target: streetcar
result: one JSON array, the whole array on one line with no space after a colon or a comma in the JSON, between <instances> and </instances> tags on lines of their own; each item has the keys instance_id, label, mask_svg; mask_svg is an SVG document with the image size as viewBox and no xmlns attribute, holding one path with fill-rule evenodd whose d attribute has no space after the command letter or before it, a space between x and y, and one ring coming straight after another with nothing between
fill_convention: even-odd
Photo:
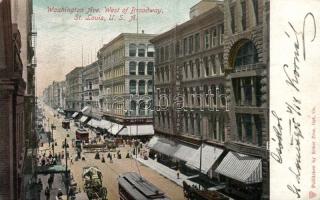
<instances>
[{"instance_id":1,"label":"streetcar","mask_svg":"<svg viewBox=\"0 0 320 200\"><path fill-rule=\"evenodd\" d=\"M119 176L118 180L119 192L120 200L170 200L164 193L155 186L149 182L141 176L134 172L128 172Z\"/></svg>"},{"instance_id":2,"label":"streetcar","mask_svg":"<svg viewBox=\"0 0 320 200\"><path fill-rule=\"evenodd\" d=\"M87 144L89 141L89 132L86 130L82 128L80 128L76 130L76 139L78 140L85 141Z\"/></svg>"}]
</instances>

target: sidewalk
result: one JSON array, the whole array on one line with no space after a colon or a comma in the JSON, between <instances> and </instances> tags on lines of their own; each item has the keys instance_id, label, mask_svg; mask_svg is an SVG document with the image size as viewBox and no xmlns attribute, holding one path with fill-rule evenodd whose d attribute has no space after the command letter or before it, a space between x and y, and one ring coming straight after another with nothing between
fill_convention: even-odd
<instances>
[{"instance_id":1,"label":"sidewalk","mask_svg":"<svg viewBox=\"0 0 320 200\"><path fill-rule=\"evenodd\" d=\"M187 180L195 176L187 176L183 174L182 175L180 171L179 180L177 177L177 171L170 168L150 158L147 159L149 160L145 160L139 156L136 159L135 155L133 158L135 159L144 165L156 171L163 176L174 182L178 185L182 187L183 187L183 181L184 181L189 185L199 185L189 180Z\"/></svg>"}]
</instances>

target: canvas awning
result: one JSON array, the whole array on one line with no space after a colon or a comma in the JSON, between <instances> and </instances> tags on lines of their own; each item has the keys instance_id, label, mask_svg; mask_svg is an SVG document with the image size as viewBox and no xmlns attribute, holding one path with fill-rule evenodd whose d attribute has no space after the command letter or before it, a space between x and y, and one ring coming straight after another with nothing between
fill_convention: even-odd
<instances>
[{"instance_id":1,"label":"canvas awning","mask_svg":"<svg viewBox=\"0 0 320 200\"><path fill-rule=\"evenodd\" d=\"M194 155L197 151L197 149L195 148L193 148L184 144L178 144L176 151L173 155L173 157L175 157L177 159L188 162L192 161L193 154Z\"/></svg>"},{"instance_id":2,"label":"canvas awning","mask_svg":"<svg viewBox=\"0 0 320 200\"><path fill-rule=\"evenodd\" d=\"M119 132L123 127L123 125L115 123L112 123L111 129L110 127L108 130L112 135L117 135Z\"/></svg>"},{"instance_id":3,"label":"canvas awning","mask_svg":"<svg viewBox=\"0 0 320 200\"><path fill-rule=\"evenodd\" d=\"M141 136L150 135L154 135L154 130L153 125L131 125L124 128L120 131L118 135L125 136Z\"/></svg>"},{"instance_id":4,"label":"canvas awning","mask_svg":"<svg viewBox=\"0 0 320 200\"><path fill-rule=\"evenodd\" d=\"M262 164L261 159L246 155L234 152L229 152L224 158L220 164L215 171L216 172L225 176L239 181L248 184L258 183L262 182Z\"/></svg>"},{"instance_id":5,"label":"canvas awning","mask_svg":"<svg viewBox=\"0 0 320 200\"><path fill-rule=\"evenodd\" d=\"M149 141L148 145L150 148L160 153L164 154L168 156L173 156L173 154L177 151L177 147L176 143L165 138L155 136Z\"/></svg>"},{"instance_id":6,"label":"canvas awning","mask_svg":"<svg viewBox=\"0 0 320 200\"><path fill-rule=\"evenodd\" d=\"M202 150L200 146L193 156L191 156L189 160L186 164L190 167L196 169L200 169L200 154L201 156L201 169L202 173L206 174L221 155L223 153L223 149L209 145L205 144L202 144Z\"/></svg>"},{"instance_id":7,"label":"canvas awning","mask_svg":"<svg viewBox=\"0 0 320 200\"><path fill-rule=\"evenodd\" d=\"M112 125L110 121L104 120L103 119L101 120L100 121L97 127L99 128L109 130L107 129L111 128Z\"/></svg>"},{"instance_id":8,"label":"canvas awning","mask_svg":"<svg viewBox=\"0 0 320 200\"><path fill-rule=\"evenodd\" d=\"M86 124L94 128L97 128L100 123L100 121L95 119L92 119Z\"/></svg>"},{"instance_id":9,"label":"canvas awning","mask_svg":"<svg viewBox=\"0 0 320 200\"><path fill-rule=\"evenodd\" d=\"M88 106L85 106L81 111L82 113L86 111L88 108Z\"/></svg>"},{"instance_id":10,"label":"canvas awning","mask_svg":"<svg viewBox=\"0 0 320 200\"><path fill-rule=\"evenodd\" d=\"M80 113L76 112L74 114L73 112L72 118L74 118Z\"/></svg>"},{"instance_id":11,"label":"canvas awning","mask_svg":"<svg viewBox=\"0 0 320 200\"><path fill-rule=\"evenodd\" d=\"M83 116L80 118L80 120L83 124L88 118L89 117Z\"/></svg>"},{"instance_id":12,"label":"canvas awning","mask_svg":"<svg viewBox=\"0 0 320 200\"><path fill-rule=\"evenodd\" d=\"M38 166L37 169L37 173L40 174L48 174L61 173L65 173L66 171L66 167L63 165L53 165L51 166ZM70 171L69 168L68 171Z\"/></svg>"}]
</instances>

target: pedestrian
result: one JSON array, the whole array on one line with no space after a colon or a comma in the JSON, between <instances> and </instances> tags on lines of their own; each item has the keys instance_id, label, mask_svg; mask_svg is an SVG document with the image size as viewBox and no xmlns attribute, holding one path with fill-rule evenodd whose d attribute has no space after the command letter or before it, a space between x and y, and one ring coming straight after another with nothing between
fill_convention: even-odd
<instances>
[{"instance_id":1,"label":"pedestrian","mask_svg":"<svg viewBox=\"0 0 320 200\"><path fill-rule=\"evenodd\" d=\"M177 173L177 179L181 178L178 176L180 176L180 172L178 168Z\"/></svg>"},{"instance_id":2,"label":"pedestrian","mask_svg":"<svg viewBox=\"0 0 320 200\"><path fill-rule=\"evenodd\" d=\"M70 163L73 164L73 159L71 155L70 158Z\"/></svg>"},{"instance_id":3,"label":"pedestrian","mask_svg":"<svg viewBox=\"0 0 320 200\"><path fill-rule=\"evenodd\" d=\"M41 179L39 177L38 181L39 191L42 191L43 187L43 185Z\"/></svg>"},{"instance_id":4,"label":"pedestrian","mask_svg":"<svg viewBox=\"0 0 320 200\"><path fill-rule=\"evenodd\" d=\"M60 198L63 194L61 189L59 188L57 195L58 198Z\"/></svg>"},{"instance_id":5,"label":"pedestrian","mask_svg":"<svg viewBox=\"0 0 320 200\"><path fill-rule=\"evenodd\" d=\"M45 190L45 192L46 200L49 200L50 198L50 190L48 186L47 186Z\"/></svg>"}]
</instances>

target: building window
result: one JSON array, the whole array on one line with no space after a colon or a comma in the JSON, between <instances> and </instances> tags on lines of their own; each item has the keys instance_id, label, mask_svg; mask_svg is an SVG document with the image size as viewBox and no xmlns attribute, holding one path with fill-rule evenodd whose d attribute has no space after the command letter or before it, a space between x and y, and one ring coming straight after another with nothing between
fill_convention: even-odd
<instances>
[{"instance_id":1,"label":"building window","mask_svg":"<svg viewBox=\"0 0 320 200\"><path fill-rule=\"evenodd\" d=\"M204 44L204 45L207 50L210 46L210 34L209 30L207 30L205 31Z\"/></svg>"},{"instance_id":2,"label":"building window","mask_svg":"<svg viewBox=\"0 0 320 200\"><path fill-rule=\"evenodd\" d=\"M153 62L148 62L147 67L147 74L149 75L153 75Z\"/></svg>"},{"instance_id":3,"label":"building window","mask_svg":"<svg viewBox=\"0 0 320 200\"><path fill-rule=\"evenodd\" d=\"M210 60L212 68L212 74L215 75L216 73L216 68L215 55L211 55L210 58Z\"/></svg>"},{"instance_id":4,"label":"building window","mask_svg":"<svg viewBox=\"0 0 320 200\"><path fill-rule=\"evenodd\" d=\"M201 75L200 62L200 60L198 59L196 59L195 62L197 73L197 74L198 79Z\"/></svg>"},{"instance_id":5,"label":"building window","mask_svg":"<svg viewBox=\"0 0 320 200\"><path fill-rule=\"evenodd\" d=\"M219 61L220 65L220 73L224 73L224 64L223 57L223 53L219 53L218 56Z\"/></svg>"},{"instance_id":6,"label":"building window","mask_svg":"<svg viewBox=\"0 0 320 200\"><path fill-rule=\"evenodd\" d=\"M224 85L220 84L219 87L219 95L220 105L223 106L225 105L226 101L225 94L225 90Z\"/></svg>"},{"instance_id":7,"label":"building window","mask_svg":"<svg viewBox=\"0 0 320 200\"><path fill-rule=\"evenodd\" d=\"M200 49L200 34L198 33L196 34L195 35L195 52L198 52Z\"/></svg>"},{"instance_id":8,"label":"building window","mask_svg":"<svg viewBox=\"0 0 320 200\"><path fill-rule=\"evenodd\" d=\"M191 86L190 90L191 102L191 106L195 105L194 104L194 90Z\"/></svg>"},{"instance_id":9,"label":"building window","mask_svg":"<svg viewBox=\"0 0 320 200\"><path fill-rule=\"evenodd\" d=\"M131 57L135 57L136 55L136 45L134 44L130 44L129 47L129 56Z\"/></svg>"},{"instance_id":10,"label":"building window","mask_svg":"<svg viewBox=\"0 0 320 200\"><path fill-rule=\"evenodd\" d=\"M246 28L246 2L244 1L241 2L242 17L242 26L243 30L246 30L247 26Z\"/></svg>"},{"instance_id":11,"label":"building window","mask_svg":"<svg viewBox=\"0 0 320 200\"><path fill-rule=\"evenodd\" d=\"M217 28L215 27L211 29L211 33L212 31L211 36L212 34L211 46L214 47L217 45Z\"/></svg>"},{"instance_id":12,"label":"building window","mask_svg":"<svg viewBox=\"0 0 320 200\"><path fill-rule=\"evenodd\" d=\"M198 86L196 88L196 95L197 105L200 106L201 106L201 99L200 90Z\"/></svg>"},{"instance_id":13,"label":"building window","mask_svg":"<svg viewBox=\"0 0 320 200\"><path fill-rule=\"evenodd\" d=\"M184 67L185 77L187 80L188 76L188 69L187 62L184 62Z\"/></svg>"},{"instance_id":14,"label":"building window","mask_svg":"<svg viewBox=\"0 0 320 200\"><path fill-rule=\"evenodd\" d=\"M195 130L196 134L201 135L201 121L200 116L197 112L196 117L197 129L196 132Z\"/></svg>"},{"instance_id":15,"label":"building window","mask_svg":"<svg viewBox=\"0 0 320 200\"><path fill-rule=\"evenodd\" d=\"M152 80L148 80L148 83L147 81L148 87L147 85L148 89L148 93L150 96L153 92L153 84Z\"/></svg>"},{"instance_id":16,"label":"building window","mask_svg":"<svg viewBox=\"0 0 320 200\"><path fill-rule=\"evenodd\" d=\"M189 54L192 54L193 52L193 36L190 36L189 39Z\"/></svg>"},{"instance_id":17,"label":"building window","mask_svg":"<svg viewBox=\"0 0 320 200\"><path fill-rule=\"evenodd\" d=\"M190 132L193 134L195 130L194 125L194 118L192 112L190 115L191 128Z\"/></svg>"},{"instance_id":18,"label":"building window","mask_svg":"<svg viewBox=\"0 0 320 200\"><path fill-rule=\"evenodd\" d=\"M191 74L191 78L194 78L194 72L193 61L191 61L193 60L189 61L190 70Z\"/></svg>"},{"instance_id":19,"label":"building window","mask_svg":"<svg viewBox=\"0 0 320 200\"><path fill-rule=\"evenodd\" d=\"M176 56L179 57L180 53L180 41L177 41L176 46Z\"/></svg>"},{"instance_id":20,"label":"building window","mask_svg":"<svg viewBox=\"0 0 320 200\"><path fill-rule=\"evenodd\" d=\"M136 81L134 80L130 80L129 84L130 88L130 94L136 94Z\"/></svg>"},{"instance_id":21,"label":"building window","mask_svg":"<svg viewBox=\"0 0 320 200\"><path fill-rule=\"evenodd\" d=\"M186 134L188 131L188 124L189 126L188 118L188 114L186 113L184 113L185 125L184 123L185 129Z\"/></svg>"},{"instance_id":22,"label":"building window","mask_svg":"<svg viewBox=\"0 0 320 200\"><path fill-rule=\"evenodd\" d=\"M209 76L209 68L208 57L204 57L203 59L203 63L205 75L206 77Z\"/></svg>"},{"instance_id":23,"label":"building window","mask_svg":"<svg viewBox=\"0 0 320 200\"><path fill-rule=\"evenodd\" d=\"M236 68L240 66L252 64L254 64L258 62L258 54L255 46L252 41L248 41L239 49L237 55L236 54L235 66Z\"/></svg>"},{"instance_id":24,"label":"building window","mask_svg":"<svg viewBox=\"0 0 320 200\"><path fill-rule=\"evenodd\" d=\"M130 104L130 115L136 115L136 101L132 100Z\"/></svg>"},{"instance_id":25,"label":"building window","mask_svg":"<svg viewBox=\"0 0 320 200\"><path fill-rule=\"evenodd\" d=\"M143 62L139 62L138 70L138 74L141 75L145 75L145 63Z\"/></svg>"},{"instance_id":26,"label":"building window","mask_svg":"<svg viewBox=\"0 0 320 200\"><path fill-rule=\"evenodd\" d=\"M216 90L216 86L213 84L212 86L211 84L210 92L211 96L210 99L212 103L213 101L213 105L216 105L216 101L217 99L216 94L217 94Z\"/></svg>"},{"instance_id":27,"label":"building window","mask_svg":"<svg viewBox=\"0 0 320 200\"><path fill-rule=\"evenodd\" d=\"M260 24L259 19L259 0L252 0L253 4L254 10L256 21L257 24Z\"/></svg>"},{"instance_id":28,"label":"building window","mask_svg":"<svg viewBox=\"0 0 320 200\"><path fill-rule=\"evenodd\" d=\"M164 75L164 69L162 67L161 72L162 81L165 82Z\"/></svg>"},{"instance_id":29,"label":"building window","mask_svg":"<svg viewBox=\"0 0 320 200\"><path fill-rule=\"evenodd\" d=\"M130 62L129 63L129 74L132 75L136 75L136 62L132 61Z\"/></svg>"},{"instance_id":30,"label":"building window","mask_svg":"<svg viewBox=\"0 0 320 200\"><path fill-rule=\"evenodd\" d=\"M207 85L204 85L204 92L203 90L205 99L205 104L208 105L209 103L209 90Z\"/></svg>"},{"instance_id":31,"label":"building window","mask_svg":"<svg viewBox=\"0 0 320 200\"><path fill-rule=\"evenodd\" d=\"M139 115L145 115L145 110L146 110L145 106L145 102L142 100L140 100L139 103Z\"/></svg>"},{"instance_id":32,"label":"building window","mask_svg":"<svg viewBox=\"0 0 320 200\"><path fill-rule=\"evenodd\" d=\"M160 61L162 62L164 59L164 49L165 48L161 47L160 52Z\"/></svg>"},{"instance_id":33,"label":"building window","mask_svg":"<svg viewBox=\"0 0 320 200\"><path fill-rule=\"evenodd\" d=\"M139 95L144 95L145 93L145 81L144 80L140 80L139 83Z\"/></svg>"},{"instance_id":34,"label":"building window","mask_svg":"<svg viewBox=\"0 0 320 200\"><path fill-rule=\"evenodd\" d=\"M251 143L253 143L253 136L252 123L252 119L250 114L244 114L242 115L243 119L243 123L244 129L245 130L246 142Z\"/></svg>"},{"instance_id":35,"label":"building window","mask_svg":"<svg viewBox=\"0 0 320 200\"><path fill-rule=\"evenodd\" d=\"M224 25L222 24L218 26L219 28L219 43L220 45L224 43Z\"/></svg>"},{"instance_id":36,"label":"building window","mask_svg":"<svg viewBox=\"0 0 320 200\"><path fill-rule=\"evenodd\" d=\"M187 88L184 88L184 100L186 105L188 105L188 93Z\"/></svg>"},{"instance_id":37,"label":"building window","mask_svg":"<svg viewBox=\"0 0 320 200\"><path fill-rule=\"evenodd\" d=\"M166 80L169 81L170 81L170 71L168 66L167 65L165 70L166 72Z\"/></svg>"},{"instance_id":38,"label":"building window","mask_svg":"<svg viewBox=\"0 0 320 200\"><path fill-rule=\"evenodd\" d=\"M261 119L259 115L255 115L254 117L255 127L256 127L257 141L256 141L258 146L262 146L263 145L262 130L262 124Z\"/></svg>"},{"instance_id":39,"label":"building window","mask_svg":"<svg viewBox=\"0 0 320 200\"><path fill-rule=\"evenodd\" d=\"M170 129L170 117L168 112L167 114L167 121L168 129Z\"/></svg>"},{"instance_id":40,"label":"building window","mask_svg":"<svg viewBox=\"0 0 320 200\"><path fill-rule=\"evenodd\" d=\"M169 46L166 46L165 49L165 56L164 60L166 61L169 60Z\"/></svg>"},{"instance_id":41,"label":"building window","mask_svg":"<svg viewBox=\"0 0 320 200\"><path fill-rule=\"evenodd\" d=\"M184 55L188 55L187 54L188 45L187 47L188 42L187 38L184 38L184 48L183 46L184 50Z\"/></svg>"},{"instance_id":42,"label":"building window","mask_svg":"<svg viewBox=\"0 0 320 200\"><path fill-rule=\"evenodd\" d=\"M154 57L154 54L155 50L153 45L152 44L148 44L147 49L147 56L150 57Z\"/></svg>"},{"instance_id":43,"label":"building window","mask_svg":"<svg viewBox=\"0 0 320 200\"><path fill-rule=\"evenodd\" d=\"M232 33L235 33L235 6L232 6L230 9L231 17L230 21L231 19L231 27Z\"/></svg>"},{"instance_id":44,"label":"building window","mask_svg":"<svg viewBox=\"0 0 320 200\"><path fill-rule=\"evenodd\" d=\"M141 57L145 57L145 50L146 46L143 44L139 44L138 52L138 56Z\"/></svg>"}]
</instances>

